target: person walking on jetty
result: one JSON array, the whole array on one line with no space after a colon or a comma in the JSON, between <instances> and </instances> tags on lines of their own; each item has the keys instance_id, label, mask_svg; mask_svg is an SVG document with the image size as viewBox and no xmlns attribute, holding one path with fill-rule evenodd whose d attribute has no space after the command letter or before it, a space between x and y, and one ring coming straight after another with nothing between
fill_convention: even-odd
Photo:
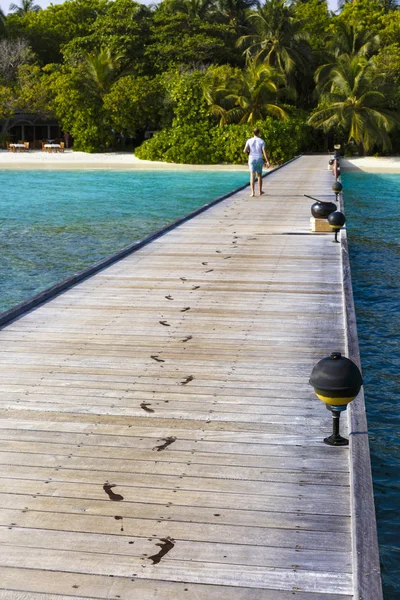
<instances>
[{"instance_id":1,"label":"person walking on jetty","mask_svg":"<svg viewBox=\"0 0 400 600\"><path fill-rule=\"evenodd\" d=\"M268 169L270 164L265 148L265 142L260 136L260 132L258 128L253 130L254 136L246 141L244 152L249 154L248 165L249 163L250 177L251 197L255 197L255 176L257 175L259 186L259 194L261 195L264 193L262 189L262 171L264 160Z\"/></svg>"}]
</instances>

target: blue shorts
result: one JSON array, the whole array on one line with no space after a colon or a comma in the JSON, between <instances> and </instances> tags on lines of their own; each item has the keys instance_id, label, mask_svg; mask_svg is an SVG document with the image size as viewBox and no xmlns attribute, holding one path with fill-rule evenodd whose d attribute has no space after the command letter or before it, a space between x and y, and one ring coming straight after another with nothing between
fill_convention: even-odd
<instances>
[{"instance_id":1,"label":"blue shorts","mask_svg":"<svg viewBox=\"0 0 400 600\"><path fill-rule=\"evenodd\" d=\"M262 158L259 158L255 159L249 160L249 169L251 172L255 172L259 174L263 173L262 172L264 162Z\"/></svg>"}]
</instances>

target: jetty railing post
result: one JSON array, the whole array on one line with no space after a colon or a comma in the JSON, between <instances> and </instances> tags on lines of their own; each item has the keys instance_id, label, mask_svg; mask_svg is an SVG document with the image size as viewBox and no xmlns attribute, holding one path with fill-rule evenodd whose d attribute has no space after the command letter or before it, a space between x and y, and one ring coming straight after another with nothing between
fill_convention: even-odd
<instances>
[{"instance_id":1,"label":"jetty railing post","mask_svg":"<svg viewBox=\"0 0 400 600\"><path fill-rule=\"evenodd\" d=\"M333 431L332 435L324 439L325 444L335 446L344 446L349 444L348 440L339 435L339 426L340 412L347 410L347 405L353 401L357 396L361 388L363 382L360 370L354 362L347 358L342 356L340 352L332 352L329 356L319 361L314 367L311 374L309 382L314 388L315 393L319 399L326 404L326 408L332 412L333 426Z\"/></svg>"},{"instance_id":2,"label":"jetty railing post","mask_svg":"<svg viewBox=\"0 0 400 600\"><path fill-rule=\"evenodd\" d=\"M330 410L332 414L332 435L324 439L324 443L328 445L337 446L349 446L349 441L345 438L340 435L340 416L342 411L346 409L346 407L331 407L327 406L328 410Z\"/></svg>"}]
</instances>

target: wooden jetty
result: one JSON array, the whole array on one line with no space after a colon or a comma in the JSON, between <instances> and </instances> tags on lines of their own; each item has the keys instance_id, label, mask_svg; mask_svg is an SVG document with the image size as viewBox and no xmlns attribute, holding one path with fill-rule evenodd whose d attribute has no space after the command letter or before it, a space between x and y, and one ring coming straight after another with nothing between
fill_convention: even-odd
<instances>
[{"instance_id":1,"label":"wooden jetty","mask_svg":"<svg viewBox=\"0 0 400 600\"><path fill-rule=\"evenodd\" d=\"M331 430L331 417L308 383L313 365L333 350L357 357L358 351L345 234L340 245L332 243L333 235L309 233L310 203L302 194L331 198L332 173L327 170L327 157L310 156L297 159L265 178L265 196L250 199L247 187L16 319L18 312L9 314L0 334L0 458L0 600L75 600L79 599L168 600L381 600L381 590L365 416L361 394L352 407L350 449L327 447L322 440Z\"/></svg>"}]
</instances>

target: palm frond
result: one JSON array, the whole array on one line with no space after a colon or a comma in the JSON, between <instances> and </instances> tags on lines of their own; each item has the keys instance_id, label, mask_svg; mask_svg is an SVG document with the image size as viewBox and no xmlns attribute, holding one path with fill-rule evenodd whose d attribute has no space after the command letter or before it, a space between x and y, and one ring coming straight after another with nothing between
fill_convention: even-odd
<instances>
[{"instance_id":1,"label":"palm frond","mask_svg":"<svg viewBox=\"0 0 400 600\"><path fill-rule=\"evenodd\" d=\"M289 118L288 114L283 108L273 104L266 104L265 107L266 111L272 116L280 120L285 120Z\"/></svg>"}]
</instances>

